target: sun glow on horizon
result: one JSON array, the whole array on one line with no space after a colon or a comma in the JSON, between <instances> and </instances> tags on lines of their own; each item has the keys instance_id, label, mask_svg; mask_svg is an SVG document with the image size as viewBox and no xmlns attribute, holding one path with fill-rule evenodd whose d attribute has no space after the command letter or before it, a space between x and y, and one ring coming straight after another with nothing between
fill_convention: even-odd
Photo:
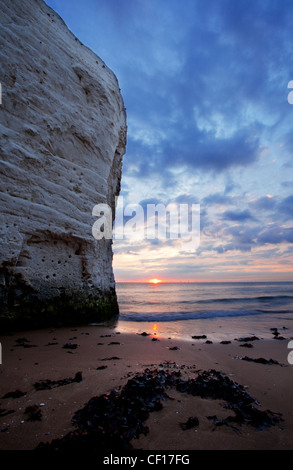
<instances>
[{"instance_id":1,"label":"sun glow on horizon","mask_svg":"<svg viewBox=\"0 0 293 470\"><path fill-rule=\"evenodd\" d=\"M154 284L158 284L162 283L162 280L155 278L154 279L150 279L148 282Z\"/></svg>"}]
</instances>

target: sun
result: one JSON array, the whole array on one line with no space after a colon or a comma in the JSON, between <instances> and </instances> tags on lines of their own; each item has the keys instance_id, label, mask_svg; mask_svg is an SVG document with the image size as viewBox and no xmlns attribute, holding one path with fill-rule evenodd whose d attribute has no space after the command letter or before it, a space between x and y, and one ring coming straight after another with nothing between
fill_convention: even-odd
<instances>
[{"instance_id":1,"label":"sun","mask_svg":"<svg viewBox=\"0 0 293 470\"><path fill-rule=\"evenodd\" d=\"M156 284L160 284L162 281L159 279L154 278L156 279L151 279L150 278L149 283Z\"/></svg>"}]
</instances>

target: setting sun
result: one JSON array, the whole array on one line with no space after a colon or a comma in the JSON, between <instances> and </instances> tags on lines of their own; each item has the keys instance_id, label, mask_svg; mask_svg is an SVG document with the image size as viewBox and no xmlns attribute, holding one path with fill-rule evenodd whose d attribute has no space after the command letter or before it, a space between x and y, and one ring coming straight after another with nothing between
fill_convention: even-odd
<instances>
[{"instance_id":1,"label":"setting sun","mask_svg":"<svg viewBox=\"0 0 293 470\"><path fill-rule=\"evenodd\" d=\"M162 282L161 280L157 279L151 279L150 278L149 283L156 284L158 284Z\"/></svg>"}]
</instances>

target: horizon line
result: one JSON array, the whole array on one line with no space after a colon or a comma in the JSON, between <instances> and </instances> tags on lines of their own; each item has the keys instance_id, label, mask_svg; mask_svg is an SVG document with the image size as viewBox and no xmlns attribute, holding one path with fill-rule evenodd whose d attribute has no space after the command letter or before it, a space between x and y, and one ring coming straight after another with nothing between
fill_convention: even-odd
<instances>
[{"instance_id":1,"label":"horizon line","mask_svg":"<svg viewBox=\"0 0 293 470\"><path fill-rule=\"evenodd\" d=\"M256 282L263 283L265 282L270 283L282 283L286 282L289 283L293 283L293 280L238 280L231 280L227 279L229 280L222 280L218 281L212 280L160 280L156 285L162 284L183 283L218 283L246 283L258 283ZM153 283L149 280L115 280L115 283L132 283L147 284L151 284Z\"/></svg>"}]
</instances>

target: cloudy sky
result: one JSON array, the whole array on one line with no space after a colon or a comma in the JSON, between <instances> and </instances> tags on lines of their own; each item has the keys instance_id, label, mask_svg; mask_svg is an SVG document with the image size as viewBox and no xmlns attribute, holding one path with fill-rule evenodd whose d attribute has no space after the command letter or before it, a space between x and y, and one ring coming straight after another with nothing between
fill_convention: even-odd
<instances>
[{"instance_id":1,"label":"cloudy sky","mask_svg":"<svg viewBox=\"0 0 293 470\"><path fill-rule=\"evenodd\" d=\"M117 281L150 279L208 281L231 280L293 280L293 180L293 105L288 102L288 84L293 78L293 0L131 0L47 0L48 5L57 11L74 34L104 60L117 76L127 111L128 132L127 149L123 165L122 194L124 204L177 203L200 204L200 245L192 251L181 250L177 240L124 239L114 241L114 268Z\"/></svg>"}]
</instances>

